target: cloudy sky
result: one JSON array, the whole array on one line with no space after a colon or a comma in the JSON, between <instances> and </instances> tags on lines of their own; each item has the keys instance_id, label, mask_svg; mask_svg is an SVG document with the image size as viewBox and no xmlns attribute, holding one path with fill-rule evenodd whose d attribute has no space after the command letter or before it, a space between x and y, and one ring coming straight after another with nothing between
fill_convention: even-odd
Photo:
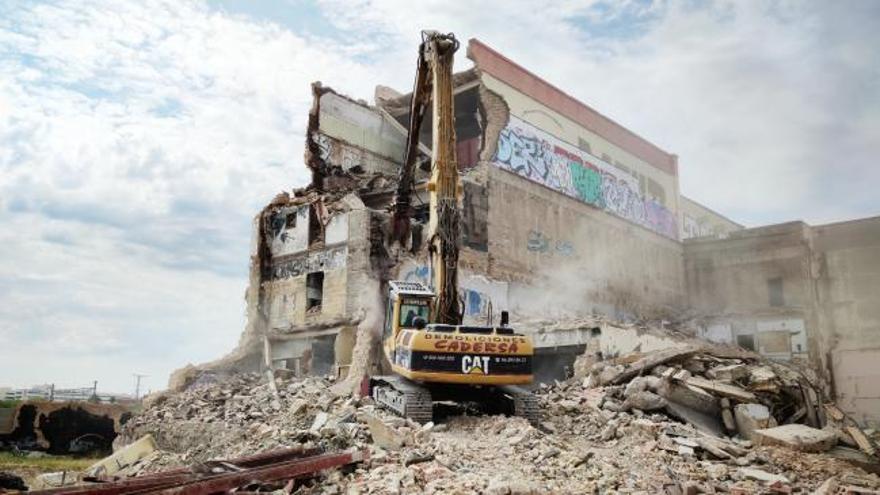
<instances>
[{"instance_id":1,"label":"cloudy sky","mask_svg":"<svg viewBox=\"0 0 880 495\"><path fill-rule=\"evenodd\" d=\"M375 84L410 88L420 28L454 31L463 41L474 36L667 150L679 154L683 193L749 226L796 219L817 223L880 214L880 172L875 155L880 147L880 2L874 1L583 1L561 5L546 0L470 2L239 0L197 1L0 1L0 341L0 386L54 382L61 386L85 386L98 379L100 390L132 391L132 373L147 373L146 388L163 388L172 369L218 357L234 345L243 326L251 217L276 193L308 182L301 155L312 81L318 80L356 97L371 100ZM461 52L456 69L471 66Z\"/></svg>"}]
</instances>

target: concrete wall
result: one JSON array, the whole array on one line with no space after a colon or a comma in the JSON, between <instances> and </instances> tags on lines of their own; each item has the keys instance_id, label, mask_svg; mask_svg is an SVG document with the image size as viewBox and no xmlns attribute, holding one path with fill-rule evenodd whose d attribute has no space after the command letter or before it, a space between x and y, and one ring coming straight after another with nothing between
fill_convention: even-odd
<instances>
[{"instance_id":1,"label":"concrete wall","mask_svg":"<svg viewBox=\"0 0 880 495\"><path fill-rule=\"evenodd\" d=\"M677 306L683 302L684 290L681 244L504 170L490 166L488 236L491 259L488 276L497 280L511 281L509 301L512 308L524 314L558 314L566 312L589 312L595 309L620 316L631 316L636 313L646 316L659 309Z\"/></svg>"},{"instance_id":2,"label":"concrete wall","mask_svg":"<svg viewBox=\"0 0 880 495\"><path fill-rule=\"evenodd\" d=\"M822 350L830 361L835 392L843 409L863 421L873 421L880 426L880 338L880 217L866 219L814 227L815 268L818 273L817 290L824 331L820 341Z\"/></svg>"},{"instance_id":3,"label":"concrete wall","mask_svg":"<svg viewBox=\"0 0 880 495\"><path fill-rule=\"evenodd\" d=\"M811 357L817 359L819 354L810 270L809 226L800 221L784 224L731 232L726 239L704 237L684 241L685 269L689 308L707 317L699 329L701 336L716 342L739 344L772 358L786 359Z\"/></svg>"},{"instance_id":4,"label":"concrete wall","mask_svg":"<svg viewBox=\"0 0 880 495\"><path fill-rule=\"evenodd\" d=\"M264 283L265 298L268 304L269 328L287 330L307 324L331 321L346 316L347 298L346 282L347 274L345 265L347 256L345 246L333 249L313 251L303 255L274 262L273 279ZM321 308L307 311L307 275L318 272L324 273Z\"/></svg>"},{"instance_id":5,"label":"concrete wall","mask_svg":"<svg viewBox=\"0 0 880 495\"><path fill-rule=\"evenodd\" d=\"M770 302L771 280L782 279L782 305L776 307L803 310L808 309L810 288L809 283L808 247L805 240L809 227L800 221L784 224L733 232L728 239L699 239L685 241L685 265L689 306L704 312L719 313L752 313L774 307Z\"/></svg>"},{"instance_id":6,"label":"concrete wall","mask_svg":"<svg viewBox=\"0 0 880 495\"><path fill-rule=\"evenodd\" d=\"M751 343L756 350L769 357L778 359L805 358L829 382L841 408L863 423L877 424L880 420L880 344L880 217L814 227L798 222L732 232L727 239L702 238L685 241L685 270L690 305L705 316L700 332L706 338L724 342Z\"/></svg>"},{"instance_id":7,"label":"concrete wall","mask_svg":"<svg viewBox=\"0 0 880 495\"><path fill-rule=\"evenodd\" d=\"M268 219L268 227L271 233L271 239L268 240L273 256L281 256L298 253L306 250L308 246L309 230L309 205L299 205L281 208Z\"/></svg>"},{"instance_id":8,"label":"concrete wall","mask_svg":"<svg viewBox=\"0 0 880 495\"><path fill-rule=\"evenodd\" d=\"M665 195L654 197L643 191L638 178L559 139L551 134L512 115L500 134L492 161L493 166L511 172L563 194L672 239L678 239L678 229L676 215L664 205Z\"/></svg>"},{"instance_id":9,"label":"concrete wall","mask_svg":"<svg viewBox=\"0 0 880 495\"><path fill-rule=\"evenodd\" d=\"M326 92L320 96L319 107L319 125L321 134L337 139L362 150L368 151L393 162L402 162L405 145L405 136L378 110L331 92ZM345 155L341 155L339 164L344 166L346 159ZM350 148L349 153L355 153Z\"/></svg>"},{"instance_id":10,"label":"concrete wall","mask_svg":"<svg viewBox=\"0 0 880 495\"><path fill-rule=\"evenodd\" d=\"M684 239L707 236L724 237L731 232L744 229L743 226L704 206L682 195L680 199L681 217L679 225L681 229L680 238Z\"/></svg>"}]
</instances>

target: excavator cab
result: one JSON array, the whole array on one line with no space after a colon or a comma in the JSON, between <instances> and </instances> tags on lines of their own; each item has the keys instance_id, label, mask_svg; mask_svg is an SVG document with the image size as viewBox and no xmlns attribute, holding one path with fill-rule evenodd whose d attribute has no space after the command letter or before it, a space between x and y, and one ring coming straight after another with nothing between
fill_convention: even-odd
<instances>
[{"instance_id":1,"label":"excavator cab","mask_svg":"<svg viewBox=\"0 0 880 495\"><path fill-rule=\"evenodd\" d=\"M418 282L392 281L390 285L388 303L385 314L385 320L383 341L391 336L397 336L402 329L424 329L428 322L432 321L434 306L435 295L429 288Z\"/></svg>"}]
</instances>

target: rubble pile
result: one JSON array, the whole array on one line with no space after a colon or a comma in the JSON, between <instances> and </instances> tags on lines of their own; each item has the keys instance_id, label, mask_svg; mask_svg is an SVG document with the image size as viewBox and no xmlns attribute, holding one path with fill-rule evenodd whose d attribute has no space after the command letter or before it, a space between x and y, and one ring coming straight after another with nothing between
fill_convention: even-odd
<instances>
[{"instance_id":1,"label":"rubble pile","mask_svg":"<svg viewBox=\"0 0 880 495\"><path fill-rule=\"evenodd\" d=\"M808 372L767 360L742 349L691 344L646 354L636 353L610 360L597 362L593 356L582 356L575 368L589 369L583 381L585 388L602 387L606 394L601 407L614 411L660 411L714 436L735 435L757 443L780 443L793 446L787 439L796 437L802 441L799 450L821 452L830 449L836 442L837 432L828 422L824 397L815 377L808 376ZM831 427L824 431L817 430L827 426Z\"/></svg>"},{"instance_id":2,"label":"rubble pile","mask_svg":"<svg viewBox=\"0 0 880 495\"><path fill-rule=\"evenodd\" d=\"M738 406L754 403L768 409L769 419L747 410L742 419L756 422L758 432L787 410L768 390L752 392L750 378L739 377L726 382L719 376L734 365L746 366L748 372L764 365L741 357L720 356L691 348L628 356L592 366L590 376L536 389L543 412L541 422L534 425L519 417L454 415L423 426L378 409L369 398L353 398L334 391L334 380L319 377L275 379L275 390L256 373L206 379L203 375L188 390L151 399L145 411L126 425L120 444L148 433L154 436L161 450L124 469L125 476L250 455L281 447L321 448L326 450L367 449L370 458L348 471L329 471L319 480L301 486L297 493L806 493L821 487L828 493L854 485L865 493L880 489L880 478L828 453L804 452L780 443L752 441L723 428L721 434L699 422L683 420L668 405L680 403L679 393L666 391L665 386L686 386L683 370L692 378L722 383L755 394L754 402L731 400L728 408L722 407L715 388L710 393L722 410L731 409L735 423ZM787 376L774 370L772 382L784 389Z\"/></svg>"},{"instance_id":3,"label":"rubble pile","mask_svg":"<svg viewBox=\"0 0 880 495\"><path fill-rule=\"evenodd\" d=\"M280 447L303 446L307 448L318 446L330 449L345 448L353 444L353 437L367 438L354 419L357 400L331 393L332 381L321 377L310 377L291 380L275 378L275 392L262 375L249 373L220 376L205 373L185 391L174 394L163 394L148 398L145 411L128 421L114 445L118 447L150 433L163 453L138 466L140 471L151 472L175 463L203 462L210 459L240 457Z\"/></svg>"}]
</instances>

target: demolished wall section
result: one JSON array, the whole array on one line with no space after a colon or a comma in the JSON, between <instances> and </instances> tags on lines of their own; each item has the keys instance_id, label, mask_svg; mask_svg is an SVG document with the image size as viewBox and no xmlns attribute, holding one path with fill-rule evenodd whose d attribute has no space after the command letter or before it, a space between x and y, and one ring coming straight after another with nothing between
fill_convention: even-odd
<instances>
[{"instance_id":1,"label":"demolished wall section","mask_svg":"<svg viewBox=\"0 0 880 495\"><path fill-rule=\"evenodd\" d=\"M827 384L829 395L837 397L841 409L862 423L880 422L880 388L875 364L880 357L880 342L874 330L880 327L880 289L880 269L875 261L880 258L880 217L813 227L800 221L734 232L726 239L696 239L685 242L685 267L691 306L703 319L699 333L712 340L740 345L777 359L807 358Z\"/></svg>"}]
</instances>

